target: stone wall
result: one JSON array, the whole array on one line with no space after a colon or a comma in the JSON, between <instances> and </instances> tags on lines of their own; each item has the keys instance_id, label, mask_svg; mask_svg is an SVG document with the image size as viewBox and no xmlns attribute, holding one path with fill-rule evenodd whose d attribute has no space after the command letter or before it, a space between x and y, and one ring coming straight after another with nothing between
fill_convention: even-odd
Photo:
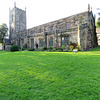
<instances>
[{"instance_id":1,"label":"stone wall","mask_svg":"<svg viewBox=\"0 0 100 100\"><path fill-rule=\"evenodd\" d=\"M60 47L64 44L66 48L67 48L70 43L71 42L78 43L82 50L88 50L92 48L97 46L96 40L95 23L94 18L92 12L87 11L85 12L71 16L58 20L41 25L31 28L27 30L26 29L22 30L22 29L25 28L25 22L24 24L25 19L22 22L22 23L19 21L16 25L18 26L21 30L16 32L13 37L12 39L12 43L17 43L15 44L19 45L22 49L23 45L27 44L28 48L36 48L36 45L37 43L39 48L44 47L52 47L57 48L55 47ZM17 9L18 13L17 19L19 15L20 17L20 13L18 12L21 12L20 9ZM25 13L23 11L24 14L22 14L25 18ZM19 22L20 22L21 26L19 25ZM21 27L22 26L24 28L21 28Z\"/></svg>"},{"instance_id":2,"label":"stone wall","mask_svg":"<svg viewBox=\"0 0 100 100\"><path fill-rule=\"evenodd\" d=\"M16 33L20 32L24 30L26 30L26 11L23 10L16 7L16 6L8 13L10 13L9 16L9 33L10 33L9 37L13 42L14 38L16 38Z\"/></svg>"},{"instance_id":3,"label":"stone wall","mask_svg":"<svg viewBox=\"0 0 100 100\"><path fill-rule=\"evenodd\" d=\"M20 32L18 31L22 31L26 29L26 11L22 10L18 8L15 8L15 14L16 12L15 19L16 20L15 27L15 33Z\"/></svg>"}]
</instances>

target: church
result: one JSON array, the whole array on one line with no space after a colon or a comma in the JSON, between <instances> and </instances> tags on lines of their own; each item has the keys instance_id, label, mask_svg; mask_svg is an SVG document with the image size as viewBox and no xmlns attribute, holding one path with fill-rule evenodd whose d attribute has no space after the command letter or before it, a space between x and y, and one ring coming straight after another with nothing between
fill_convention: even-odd
<instances>
[{"instance_id":1,"label":"church","mask_svg":"<svg viewBox=\"0 0 100 100\"><path fill-rule=\"evenodd\" d=\"M82 51L90 50L91 49L98 46L97 41L96 31L95 22L95 15L94 17L92 11L90 11L90 7L88 5L88 10L84 12L77 14L64 18L47 23L41 25L28 29L26 29L26 9L24 10L18 8L17 9L16 4L12 10L9 10L9 34L10 44L15 44L22 48L23 46L23 45L27 44L27 47L30 48L36 48L36 45L38 45L38 48L47 47L47 48L51 47L55 48L59 47L63 47L61 46L64 45L66 49L70 44L70 42L75 43L77 43L79 47L80 46ZM6 43L5 44L6 46Z\"/></svg>"}]
</instances>

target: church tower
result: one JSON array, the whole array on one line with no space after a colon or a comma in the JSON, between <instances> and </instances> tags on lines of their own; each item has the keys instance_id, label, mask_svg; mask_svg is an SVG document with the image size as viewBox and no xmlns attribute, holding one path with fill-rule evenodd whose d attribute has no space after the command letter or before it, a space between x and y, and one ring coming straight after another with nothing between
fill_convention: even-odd
<instances>
[{"instance_id":1,"label":"church tower","mask_svg":"<svg viewBox=\"0 0 100 100\"><path fill-rule=\"evenodd\" d=\"M15 37L15 34L17 34L24 30L26 30L26 7L25 10L20 9L16 7L16 3L14 3L14 7L11 11L9 8L9 37L12 41Z\"/></svg>"}]
</instances>

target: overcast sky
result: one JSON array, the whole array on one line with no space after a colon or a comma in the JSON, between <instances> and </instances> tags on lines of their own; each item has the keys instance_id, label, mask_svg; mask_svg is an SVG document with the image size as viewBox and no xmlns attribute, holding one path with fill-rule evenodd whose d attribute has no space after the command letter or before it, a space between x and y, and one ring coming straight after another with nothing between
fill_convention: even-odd
<instances>
[{"instance_id":1,"label":"overcast sky","mask_svg":"<svg viewBox=\"0 0 100 100\"><path fill-rule=\"evenodd\" d=\"M99 8L100 6L100 0L0 0L0 26L2 23L6 23L9 27L9 8L11 8L11 10L14 6L14 1L16 1L16 5L17 7L22 9L24 10L26 6L27 16L27 28L31 28L35 26L39 25L52 21L56 20L69 16L79 13L86 11L87 11L88 7L88 4L90 4L94 13L96 14L97 13L96 8ZM98 18L98 17L99 16L95 17Z\"/></svg>"}]
</instances>

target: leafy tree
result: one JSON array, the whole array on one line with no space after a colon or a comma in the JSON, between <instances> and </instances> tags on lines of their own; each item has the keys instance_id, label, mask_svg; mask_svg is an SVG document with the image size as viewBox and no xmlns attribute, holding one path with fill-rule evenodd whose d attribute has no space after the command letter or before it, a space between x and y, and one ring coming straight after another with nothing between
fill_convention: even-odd
<instances>
[{"instance_id":1,"label":"leafy tree","mask_svg":"<svg viewBox=\"0 0 100 100\"><path fill-rule=\"evenodd\" d=\"M5 23L1 25L0 26L0 42L3 43L3 40L6 35L7 37L8 28L6 24Z\"/></svg>"},{"instance_id":2,"label":"leafy tree","mask_svg":"<svg viewBox=\"0 0 100 100\"><path fill-rule=\"evenodd\" d=\"M99 28L100 28L100 17L99 17L96 23L96 27Z\"/></svg>"}]
</instances>

